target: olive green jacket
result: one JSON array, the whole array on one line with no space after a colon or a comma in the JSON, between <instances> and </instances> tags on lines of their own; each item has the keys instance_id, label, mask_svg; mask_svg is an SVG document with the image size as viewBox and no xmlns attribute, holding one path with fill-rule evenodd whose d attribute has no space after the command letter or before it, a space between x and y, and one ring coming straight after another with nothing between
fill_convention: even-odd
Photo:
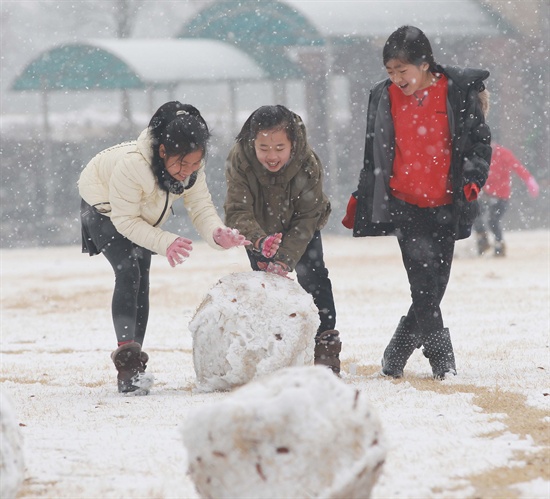
<instances>
[{"instance_id":1,"label":"olive green jacket","mask_svg":"<svg viewBox=\"0 0 550 499\"><path fill-rule=\"evenodd\" d=\"M235 144L228 155L226 166L227 194L225 204L226 225L237 229L248 239L253 242L262 237L281 232L283 236L281 246L273 259L285 263L293 270L312 238L315 231L320 230L327 222L331 209L329 199L323 191L323 167L318 157L308 145L304 123L299 116L294 115L299 124L298 136L289 161L280 171L274 173L267 170L257 159L253 143L240 142Z\"/></svg>"}]
</instances>

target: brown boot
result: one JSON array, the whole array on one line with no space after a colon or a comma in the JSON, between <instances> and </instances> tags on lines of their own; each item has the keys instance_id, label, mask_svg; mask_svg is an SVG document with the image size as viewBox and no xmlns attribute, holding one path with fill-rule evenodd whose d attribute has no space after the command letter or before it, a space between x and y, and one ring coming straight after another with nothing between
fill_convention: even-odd
<instances>
[{"instance_id":1,"label":"brown boot","mask_svg":"<svg viewBox=\"0 0 550 499\"><path fill-rule=\"evenodd\" d=\"M119 347L110 355L118 372L117 381L118 379L118 391L121 393L126 393L139 391L141 395L149 392L150 382L147 383L148 386L142 386L140 381L145 371L146 365L149 358L146 353L141 351L141 345L136 342L130 342Z\"/></svg>"},{"instance_id":2,"label":"brown boot","mask_svg":"<svg viewBox=\"0 0 550 499\"><path fill-rule=\"evenodd\" d=\"M146 365L149 359L149 357L147 353L142 350L140 354L140 358L143 366L144 371L146 369Z\"/></svg>"},{"instance_id":3,"label":"brown boot","mask_svg":"<svg viewBox=\"0 0 550 499\"><path fill-rule=\"evenodd\" d=\"M316 336L315 340L314 359L314 364L328 366L337 376L340 372L340 362L339 355L342 345L339 336L339 332L336 330L326 330Z\"/></svg>"}]
</instances>

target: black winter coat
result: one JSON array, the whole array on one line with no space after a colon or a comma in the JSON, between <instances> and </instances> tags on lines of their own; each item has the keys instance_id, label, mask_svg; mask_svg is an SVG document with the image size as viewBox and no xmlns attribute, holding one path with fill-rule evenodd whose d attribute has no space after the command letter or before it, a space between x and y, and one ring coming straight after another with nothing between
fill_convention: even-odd
<instances>
[{"instance_id":1,"label":"black winter coat","mask_svg":"<svg viewBox=\"0 0 550 499\"><path fill-rule=\"evenodd\" d=\"M437 71L446 75L448 79L447 105L452 147L450 171L453 194L453 227L455 239L462 239L470 236L472 224L479 212L478 201L468 202L463 194L463 187L474 181L480 189L485 183L488 175L491 158L491 134L482 111L479 93L485 90L483 82L489 75L488 71L483 70L445 66L438 66ZM354 237L386 235L393 233L395 228L392 222L389 207L390 188L389 183L392 174L395 144L395 137L388 88L391 84L391 79L386 79L373 87L370 93L367 117L364 163L360 176L357 193L357 204L353 232Z\"/></svg>"}]
</instances>

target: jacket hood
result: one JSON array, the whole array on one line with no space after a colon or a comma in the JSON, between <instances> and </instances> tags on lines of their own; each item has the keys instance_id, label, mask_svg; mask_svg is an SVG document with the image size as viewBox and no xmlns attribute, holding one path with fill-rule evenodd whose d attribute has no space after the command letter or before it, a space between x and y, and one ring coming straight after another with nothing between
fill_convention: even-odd
<instances>
[{"instance_id":1,"label":"jacket hood","mask_svg":"<svg viewBox=\"0 0 550 499\"><path fill-rule=\"evenodd\" d=\"M149 128L145 128L140 134L137 139L136 144L138 150L140 154L144 157L147 162L151 165L153 156L153 138L149 131Z\"/></svg>"},{"instance_id":2,"label":"jacket hood","mask_svg":"<svg viewBox=\"0 0 550 499\"><path fill-rule=\"evenodd\" d=\"M187 178L185 182L181 182L173 178L166 170L163 165L156 164L156 167L153 163L153 137L150 131L150 128L147 128L141 132L136 142L136 146L138 151L144 158L149 165L157 181L158 186L163 190L170 193L180 195L184 190L193 186L197 177L197 172L195 172Z\"/></svg>"},{"instance_id":3,"label":"jacket hood","mask_svg":"<svg viewBox=\"0 0 550 499\"><path fill-rule=\"evenodd\" d=\"M300 170L309 152L309 147L307 141L306 130L303 121L299 115L292 113L294 119L298 125L295 142L292 145L292 149L291 156L288 162L282 169L277 172L270 172L261 164L257 158L253 142L242 142L237 144L237 151L240 151L262 185L285 184L289 182Z\"/></svg>"},{"instance_id":4,"label":"jacket hood","mask_svg":"<svg viewBox=\"0 0 550 499\"><path fill-rule=\"evenodd\" d=\"M463 90L468 90L469 87L473 85L483 85L482 82L488 78L490 74L487 70L471 68L461 68L457 66L437 66L437 70L444 74Z\"/></svg>"}]
</instances>

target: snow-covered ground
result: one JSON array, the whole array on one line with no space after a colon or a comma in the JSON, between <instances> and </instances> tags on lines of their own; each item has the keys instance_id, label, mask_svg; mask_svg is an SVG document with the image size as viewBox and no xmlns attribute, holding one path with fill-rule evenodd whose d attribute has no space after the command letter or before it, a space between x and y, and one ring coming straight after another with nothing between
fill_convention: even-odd
<instances>
[{"instance_id":1,"label":"snow-covered ground","mask_svg":"<svg viewBox=\"0 0 550 499\"><path fill-rule=\"evenodd\" d=\"M442 382L431 380L428 362L417 349L407 366L403 380L392 380L378 376L380 357L409 301L408 287L395 238L324 237L325 254L334 289L342 342L342 381L364 392L378 412L389 445L384 472L373 490L373 498L550 497L549 231L507 232L508 254L507 258L475 257L471 240L459 242L451 279L442 307L454 344L458 375ZM151 279L151 315L144 348L150 356L148 368L157 381L148 397L121 397L116 391L116 373L109 356L116 345L110 317L110 301L113 282L111 268L102 256L91 258L72 247L1 251L2 276L1 345L1 389L10 396L23 434L26 471L19 498L195 498L199 496L186 472L186 454L180 429L192 409L230 396L226 393L195 393L191 334L187 325L206 293L224 275L249 269L242 248L220 253L197 241L189 261L173 270L163 257L154 257ZM333 452L340 450L336 439Z\"/></svg>"}]
</instances>

